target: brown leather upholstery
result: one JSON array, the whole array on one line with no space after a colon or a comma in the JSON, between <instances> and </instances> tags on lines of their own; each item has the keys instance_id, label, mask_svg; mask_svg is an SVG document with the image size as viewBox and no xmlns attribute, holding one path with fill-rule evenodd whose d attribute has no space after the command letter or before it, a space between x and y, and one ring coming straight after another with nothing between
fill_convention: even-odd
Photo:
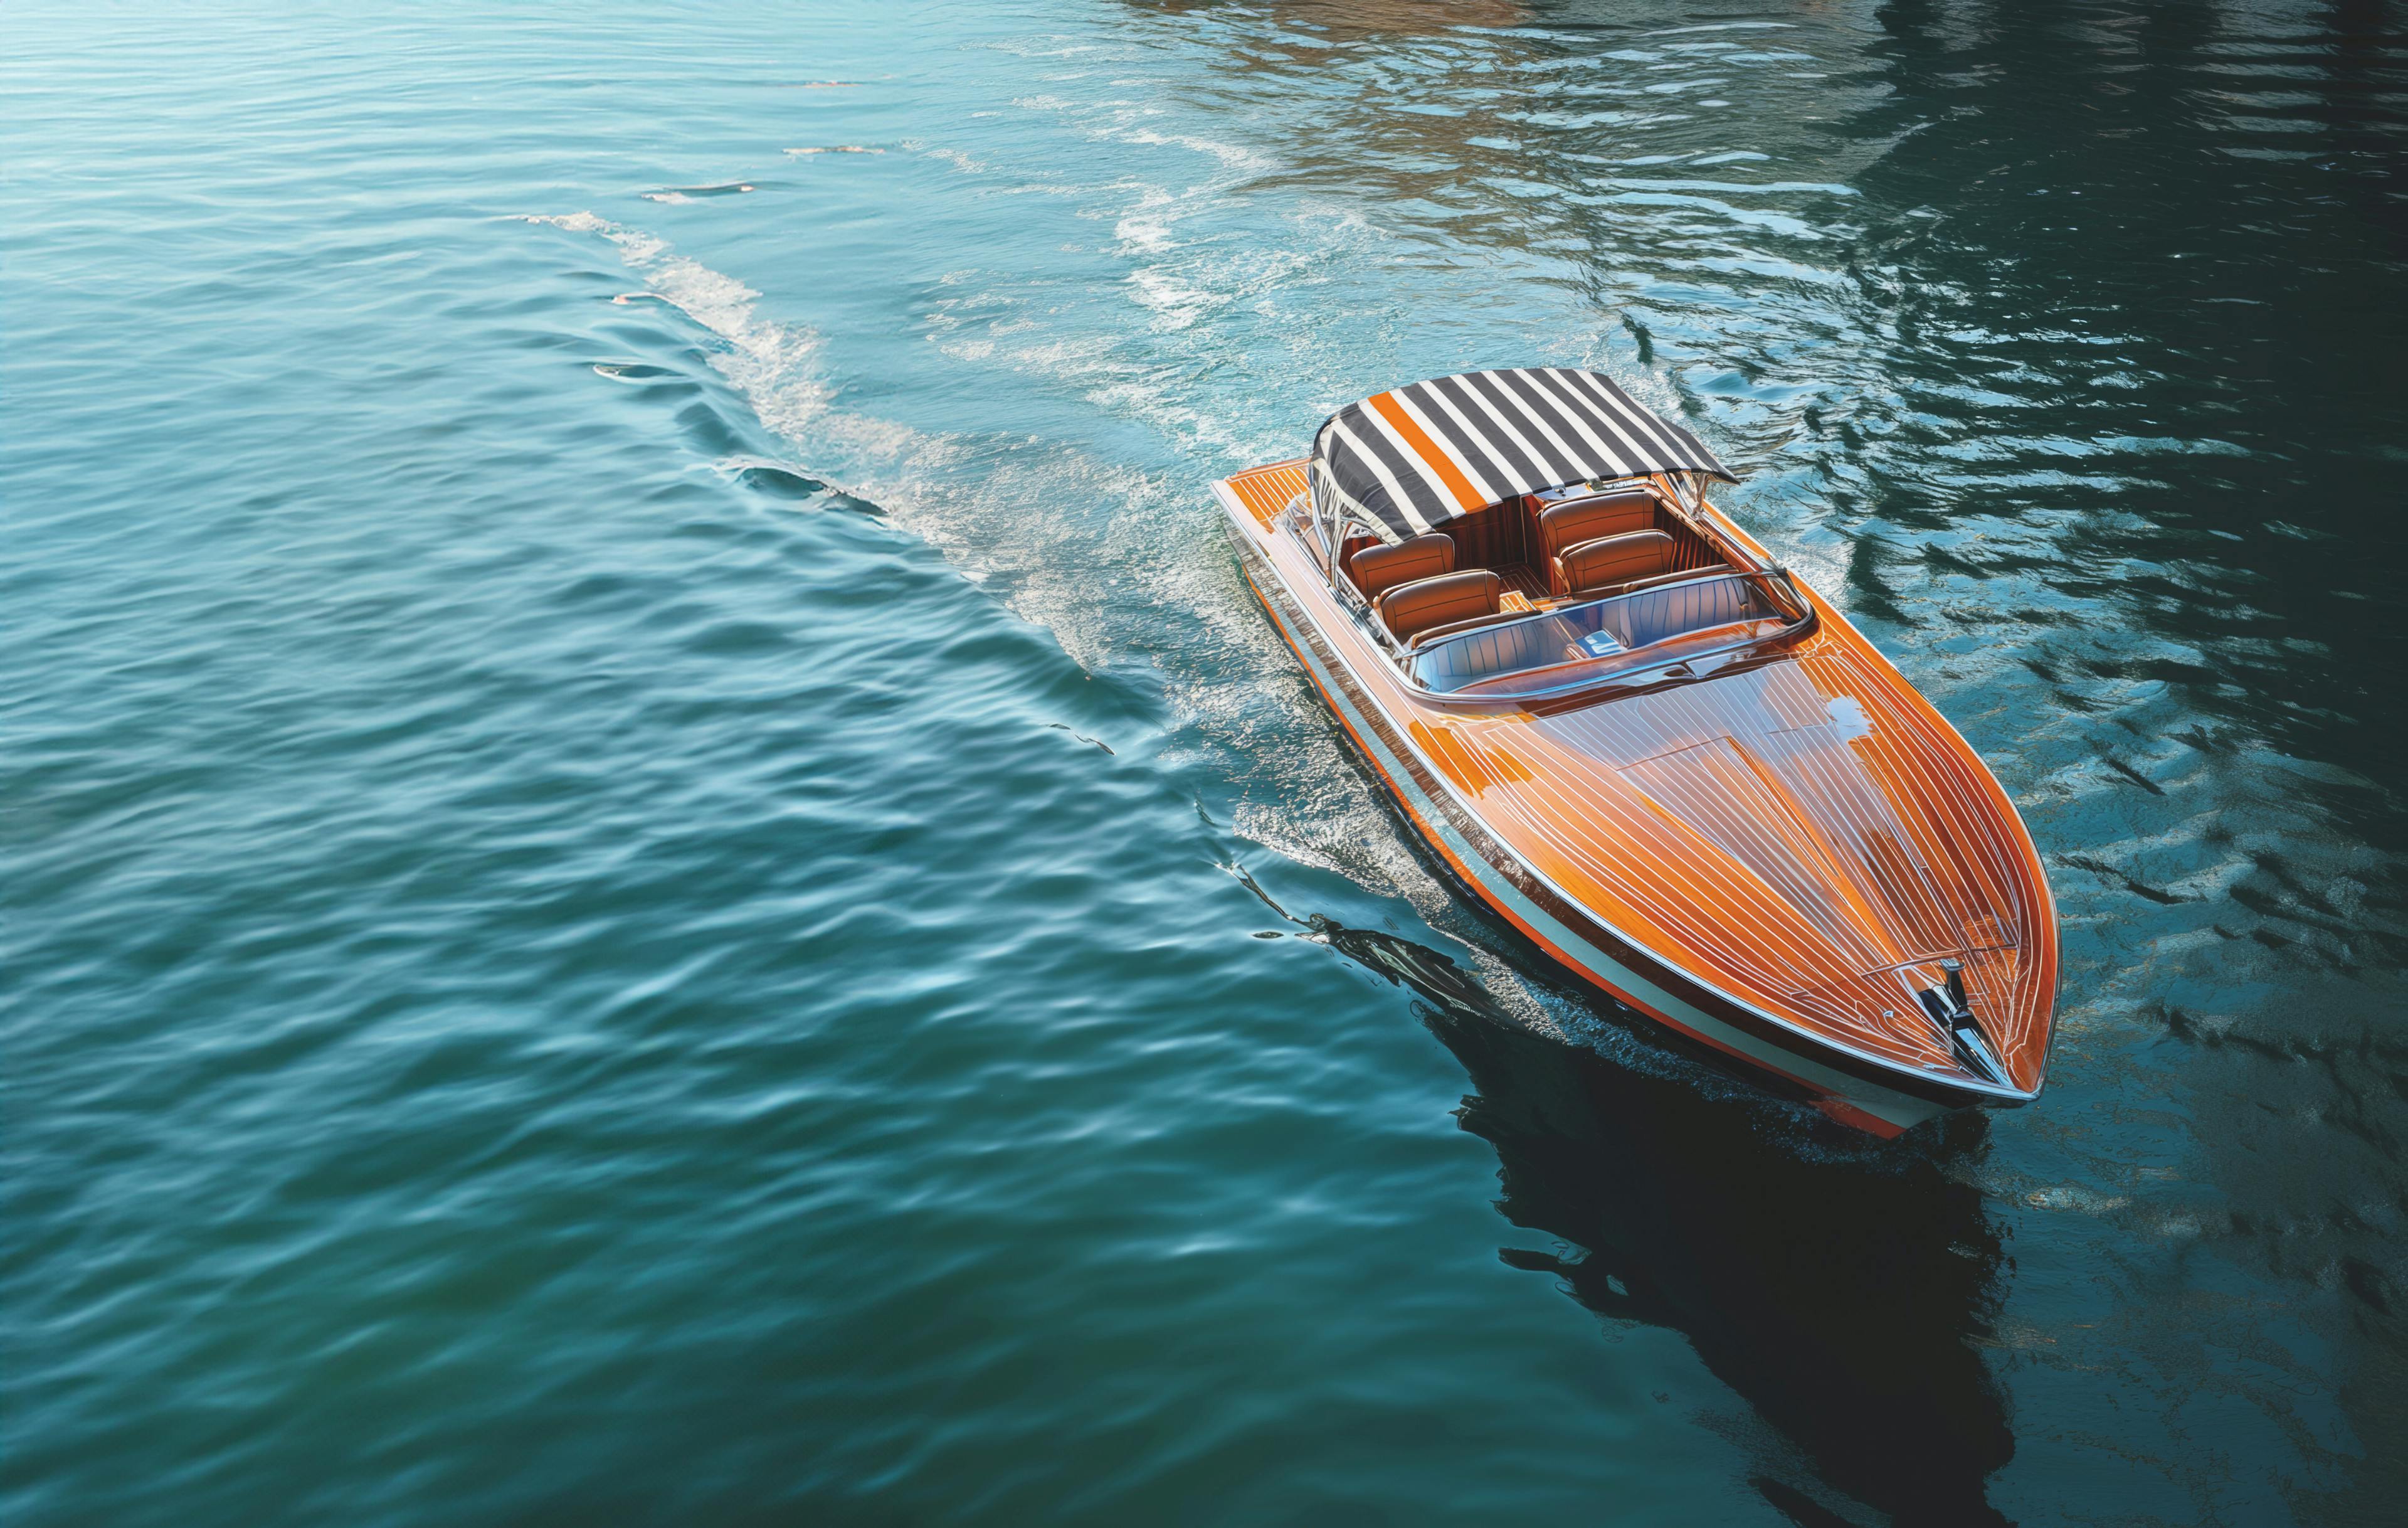
<instances>
[{"instance_id":1,"label":"brown leather upholstery","mask_svg":"<svg viewBox=\"0 0 2408 1528\"><path fill-rule=\"evenodd\" d=\"M1349 531L1340 544L1337 559L1340 569L1350 569L1353 557L1361 551L1384 544L1376 538L1357 528Z\"/></svg>"},{"instance_id":2,"label":"brown leather upholstery","mask_svg":"<svg viewBox=\"0 0 2408 1528\"><path fill-rule=\"evenodd\" d=\"M1379 598L1378 608L1382 621L1398 641L1407 641L1432 628L1498 613L1501 600L1502 582L1497 573L1488 569L1473 569L1414 581L1390 588Z\"/></svg>"},{"instance_id":3,"label":"brown leather upholstery","mask_svg":"<svg viewBox=\"0 0 2408 1528\"><path fill-rule=\"evenodd\" d=\"M1670 572L1676 546L1670 534L1650 529L1608 536L1566 547L1555 559L1553 569L1555 584L1561 593L1575 595Z\"/></svg>"},{"instance_id":4,"label":"brown leather upholstery","mask_svg":"<svg viewBox=\"0 0 2408 1528\"><path fill-rule=\"evenodd\" d=\"M1632 593L1667 584L1701 580L1713 574L1732 571L1728 563L1717 562L1698 568L1676 569L1656 575L1630 580L1612 586L1613 593Z\"/></svg>"},{"instance_id":5,"label":"brown leather upholstery","mask_svg":"<svg viewBox=\"0 0 2408 1528\"><path fill-rule=\"evenodd\" d=\"M1544 558L1552 558L1579 542L1656 527L1656 501L1650 493L1632 491L1557 504L1541 512L1539 519Z\"/></svg>"},{"instance_id":6,"label":"brown leather upholstery","mask_svg":"<svg viewBox=\"0 0 2408 1528\"><path fill-rule=\"evenodd\" d=\"M1452 537L1433 531L1392 544L1375 544L1354 554L1347 566L1357 586L1367 598L1377 599L1384 591L1405 583L1453 573L1455 567L1455 547Z\"/></svg>"},{"instance_id":7,"label":"brown leather upholstery","mask_svg":"<svg viewBox=\"0 0 2408 1528\"><path fill-rule=\"evenodd\" d=\"M1437 640L1461 632L1514 619L1530 613L1498 611L1431 627L1416 632L1407 643L1408 649L1417 649Z\"/></svg>"}]
</instances>

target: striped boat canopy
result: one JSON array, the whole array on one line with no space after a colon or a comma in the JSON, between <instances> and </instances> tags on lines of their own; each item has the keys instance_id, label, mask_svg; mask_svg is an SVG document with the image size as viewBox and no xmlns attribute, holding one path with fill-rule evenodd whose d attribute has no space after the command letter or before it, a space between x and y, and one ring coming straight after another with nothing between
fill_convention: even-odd
<instances>
[{"instance_id":1,"label":"striped boat canopy","mask_svg":"<svg viewBox=\"0 0 2408 1528\"><path fill-rule=\"evenodd\" d=\"M1639 406L1609 378L1586 369L1527 368L1461 373L1382 393L1337 411L1319 431L1307 475L1315 509L1333 515L1354 514L1403 539L1504 500L1584 481L1684 470L1737 481L1691 433Z\"/></svg>"}]
</instances>

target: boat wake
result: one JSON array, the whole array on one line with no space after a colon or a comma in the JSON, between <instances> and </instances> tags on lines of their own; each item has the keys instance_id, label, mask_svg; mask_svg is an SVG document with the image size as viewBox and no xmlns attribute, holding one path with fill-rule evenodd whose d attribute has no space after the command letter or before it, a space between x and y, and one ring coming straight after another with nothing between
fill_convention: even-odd
<instances>
[{"instance_id":1,"label":"boat wake","mask_svg":"<svg viewBox=\"0 0 2408 1528\"><path fill-rule=\"evenodd\" d=\"M1408 904L1431 927L1458 940L1498 1013L1526 1028L1616 1051L1633 1049L1627 1033L1584 1001L1528 978L1412 847L1230 567L1220 535L1182 476L1104 462L1072 446L931 432L841 407L819 332L764 313L760 291L678 252L662 237L581 211L522 215L518 221L603 239L643 284L610 299L619 306L657 305L702 333L701 353L766 429L794 451L790 461L729 450L711 464L719 471L820 508L836 499L882 514L936 548L971 582L1050 633L1089 673L1125 681L1158 730L1151 744L1112 738L1117 754L1141 753L1231 834ZM1093 400L1176 422L1161 379L1117 374L1110 363L1079 378ZM1248 448L1241 430L1179 429L1208 456ZM674 368L621 359L595 367L617 382L674 375ZM1021 353L1010 364L1081 373L1095 358ZM1123 236L1167 252L1168 235L1124 226ZM1162 284L1139 284L1140 301L1158 299Z\"/></svg>"}]
</instances>

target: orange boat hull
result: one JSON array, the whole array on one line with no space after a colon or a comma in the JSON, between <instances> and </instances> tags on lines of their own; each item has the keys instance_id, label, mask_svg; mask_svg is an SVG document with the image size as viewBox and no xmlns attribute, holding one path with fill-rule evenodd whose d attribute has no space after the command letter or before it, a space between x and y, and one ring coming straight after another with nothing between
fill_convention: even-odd
<instances>
[{"instance_id":1,"label":"orange boat hull","mask_svg":"<svg viewBox=\"0 0 2408 1528\"><path fill-rule=\"evenodd\" d=\"M1807 590L1820 618L1812 633L1776 654L1651 687L1518 703L1433 696L1412 685L1334 596L1301 541L1278 522L1304 484L1301 462L1244 472L1215 485L1248 583L1351 738L1427 844L1474 895L1579 978L1845 1124L1885 1137L1956 1108L2022 1104L2040 1091L2053 1022L2057 968L2057 916L2038 855L2013 805L1977 755L1839 613ZM1955 1058L1915 992L1942 980L1941 960L1956 962L2004 1076L1984 1077ZM1763 550L1708 505L1699 515L1713 534L1762 559Z\"/></svg>"}]
</instances>

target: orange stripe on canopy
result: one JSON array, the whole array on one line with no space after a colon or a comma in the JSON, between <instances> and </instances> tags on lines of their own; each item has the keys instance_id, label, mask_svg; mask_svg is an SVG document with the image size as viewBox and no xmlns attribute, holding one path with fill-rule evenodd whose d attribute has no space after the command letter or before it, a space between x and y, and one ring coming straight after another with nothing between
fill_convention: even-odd
<instances>
[{"instance_id":1,"label":"orange stripe on canopy","mask_svg":"<svg viewBox=\"0 0 2408 1528\"><path fill-rule=\"evenodd\" d=\"M1383 393L1367 399L1414 451L1420 461L1442 481L1463 512L1469 512L1485 507L1486 503L1440 446L1434 441L1391 393Z\"/></svg>"}]
</instances>

